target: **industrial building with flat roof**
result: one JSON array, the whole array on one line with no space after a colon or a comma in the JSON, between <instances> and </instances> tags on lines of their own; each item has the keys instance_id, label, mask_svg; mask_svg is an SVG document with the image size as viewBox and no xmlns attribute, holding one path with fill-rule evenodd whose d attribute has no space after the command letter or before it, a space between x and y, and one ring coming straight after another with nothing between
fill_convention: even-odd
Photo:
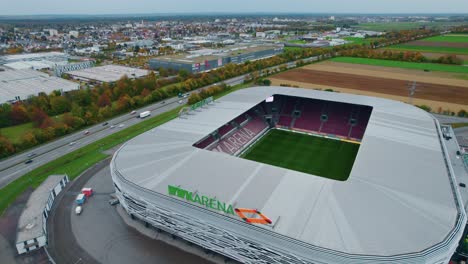
<instances>
[{"instance_id":1,"label":"industrial building with flat roof","mask_svg":"<svg viewBox=\"0 0 468 264\"><path fill-rule=\"evenodd\" d=\"M374 97L279 87L255 87L234 92L218 100L151 130L127 142L115 153L111 163L111 172L118 198L128 214L151 225L197 245L244 263L448 263L462 236L466 222L466 216L460 192L438 121L427 112L405 103ZM231 155L194 146L211 135L219 134L228 125L245 123L249 119L241 116L263 102L271 102L272 108L263 108L265 118L269 118L282 111L276 100L277 95L309 99L372 107L352 169L346 181L339 181L241 158ZM238 136L230 141L231 145L239 144L248 137ZM211 145L224 139L218 137Z\"/></svg>"},{"instance_id":2,"label":"industrial building with flat roof","mask_svg":"<svg viewBox=\"0 0 468 264\"><path fill-rule=\"evenodd\" d=\"M66 92L79 89L80 85L76 83L60 78L48 75L48 74L33 70L28 69L20 70L14 70L0 67L0 103L14 102L26 99L31 96L36 96L41 93L49 94L56 90L63 92Z\"/></svg>"},{"instance_id":3,"label":"industrial building with flat roof","mask_svg":"<svg viewBox=\"0 0 468 264\"><path fill-rule=\"evenodd\" d=\"M231 63L237 64L270 57L282 53L283 49L283 46L256 44L252 44L248 45L243 45L231 46L220 49L205 49L193 51L185 54L181 54L165 56L150 59L149 64L151 68L156 70L160 68L179 70L183 69L192 73L203 72L215 69L221 67L226 64Z\"/></svg>"},{"instance_id":4,"label":"industrial building with flat roof","mask_svg":"<svg viewBox=\"0 0 468 264\"><path fill-rule=\"evenodd\" d=\"M149 75L150 71L118 65L106 65L104 66L92 67L78 70L68 71L66 73L75 79L87 81L108 82L115 82L125 76L132 79L140 78Z\"/></svg>"}]
</instances>

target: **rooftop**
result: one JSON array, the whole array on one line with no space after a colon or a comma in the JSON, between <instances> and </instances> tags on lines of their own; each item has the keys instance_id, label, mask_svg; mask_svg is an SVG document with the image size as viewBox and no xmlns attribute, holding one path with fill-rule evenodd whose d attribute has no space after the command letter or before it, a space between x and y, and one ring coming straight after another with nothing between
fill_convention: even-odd
<instances>
[{"instance_id":1,"label":"rooftop","mask_svg":"<svg viewBox=\"0 0 468 264\"><path fill-rule=\"evenodd\" d=\"M114 156L113 165L128 181L154 192L167 195L168 185L181 187L239 207L256 208L272 220L275 226L258 226L315 246L352 254L388 256L422 251L444 241L455 228L458 210L457 197L452 188L433 117L425 111L404 103L373 97L278 87L257 87L237 91L226 96L205 108L193 112L185 118L177 118L127 142ZM192 144L273 94L279 94L373 106L373 111L349 178L342 182L247 160L217 152L194 148Z\"/></svg>"},{"instance_id":2,"label":"rooftop","mask_svg":"<svg viewBox=\"0 0 468 264\"><path fill-rule=\"evenodd\" d=\"M83 69L82 70L70 71L66 73L78 78L103 82L113 82L117 81L123 77L123 76L127 76L129 78L138 78L143 77L149 74L149 71L140 69L117 65L104 65L106 66L101 66Z\"/></svg>"},{"instance_id":3,"label":"rooftop","mask_svg":"<svg viewBox=\"0 0 468 264\"><path fill-rule=\"evenodd\" d=\"M26 99L30 96L36 95L42 92L48 94L56 90L69 91L79 89L79 84L60 78L56 77L37 71L29 69L15 70L5 69L0 71L0 103L4 103L13 100L18 96L22 100Z\"/></svg>"},{"instance_id":4,"label":"rooftop","mask_svg":"<svg viewBox=\"0 0 468 264\"><path fill-rule=\"evenodd\" d=\"M172 62L193 64L194 63L202 63L208 60L208 61L230 56L234 56L242 54L255 52L273 49L278 49L278 46L270 45L266 45L256 44L254 45L244 45L228 46L222 49L204 49L193 51L188 54L181 54L171 55L154 58L156 60L160 60Z\"/></svg>"}]
</instances>

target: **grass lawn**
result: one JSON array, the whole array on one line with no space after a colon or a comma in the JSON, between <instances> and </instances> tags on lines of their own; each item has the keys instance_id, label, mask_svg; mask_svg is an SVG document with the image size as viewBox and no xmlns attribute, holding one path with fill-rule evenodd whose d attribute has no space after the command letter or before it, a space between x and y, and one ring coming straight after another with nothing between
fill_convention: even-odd
<instances>
[{"instance_id":1,"label":"grass lawn","mask_svg":"<svg viewBox=\"0 0 468 264\"><path fill-rule=\"evenodd\" d=\"M453 128L467 127L468 125L468 123L454 123L450 124Z\"/></svg>"},{"instance_id":2,"label":"grass lawn","mask_svg":"<svg viewBox=\"0 0 468 264\"><path fill-rule=\"evenodd\" d=\"M31 122L27 123L10 127L2 128L0 128L0 134L6 137L12 141L14 143L19 143L22 137L25 133L33 130L33 123Z\"/></svg>"},{"instance_id":3,"label":"grass lawn","mask_svg":"<svg viewBox=\"0 0 468 264\"><path fill-rule=\"evenodd\" d=\"M353 42L350 44L366 44L372 42L381 40L383 38L364 38L350 37L346 37L343 39Z\"/></svg>"},{"instance_id":4,"label":"grass lawn","mask_svg":"<svg viewBox=\"0 0 468 264\"><path fill-rule=\"evenodd\" d=\"M295 44L304 44L308 43L304 40L289 40L286 42L290 43Z\"/></svg>"},{"instance_id":5,"label":"grass lawn","mask_svg":"<svg viewBox=\"0 0 468 264\"><path fill-rule=\"evenodd\" d=\"M423 41L434 42L444 42L463 43L468 43L468 34L466 35L448 35L436 36L424 39L423 40Z\"/></svg>"},{"instance_id":6,"label":"grass lawn","mask_svg":"<svg viewBox=\"0 0 468 264\"><path fill-rule=\"evenodd\" d=\"M283 130L273 129L268 132L265 136L252 146L250 150L243 155L243 158L285 168L336 180L345 181L349 176L360 145L336 140L307 135Z\"/></svg>"},{"instance_id":7,"label":"grass lawn","mask_svg":"<svg viewBox=\"0 0 468 264\"><path fill-rule=\"evenodd\" d=\"M436 71L458 73L468 73L468 67L464 66L454 65L448 65L432 63L403 62L397 61L388 60L372 59L363 58L345 57L338 57L330 59L331 61L347 63L360 64L389 67L412 69Z\"/></svg>"},{"instance_id":8,"label":"grass lawn","mask_svg":"<svg viewBox=\"0 0 468 264\"><path fill-rule=\"evenodd\" d=\"M468 48L443 47L433 47L421 46L406 44L400 44L398 45L391 46L387 48L384 49L387 49L406 51L425 52L440 53L449 54L453 54L468 55Z\"/></svg>"},{"instance_id":9,"label":"grass lawn","mask_svg":"<svg viewBox=\"0 0 468 264\"><path fill-rule=\"evenodd\" d=\"M439 29L446 28L446 27L462 25L464 22L383 22L381 23L362 23L356 26L357 28L366 30L383 31L395 31L412 29L416 29L422 26L425 26L430 28Z\"/></svg>"}]
</instances>

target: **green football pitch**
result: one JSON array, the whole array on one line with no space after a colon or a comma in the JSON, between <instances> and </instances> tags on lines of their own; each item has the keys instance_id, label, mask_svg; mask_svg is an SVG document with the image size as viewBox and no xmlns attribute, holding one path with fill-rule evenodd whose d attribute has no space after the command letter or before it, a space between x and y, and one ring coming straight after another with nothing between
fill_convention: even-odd
<instances>
[{"instance_id":1,"label":"green football pitch","mask_svg":"<svg viewBox=\"0 0 468 264\"><path fill-rule=\"evenodd\" d=\"M246 152L242 156L243 158L272 165L315 175L336 180L345 181L349 176L360 145L352 143L319 137L276 129L272 129L258 141Z\"/></svg>"}]
</instances>

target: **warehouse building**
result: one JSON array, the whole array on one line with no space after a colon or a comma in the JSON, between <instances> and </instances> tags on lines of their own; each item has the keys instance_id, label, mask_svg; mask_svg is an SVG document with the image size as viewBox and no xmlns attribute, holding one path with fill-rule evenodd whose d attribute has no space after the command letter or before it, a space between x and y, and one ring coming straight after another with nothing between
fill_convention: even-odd
<instances>
[{"instance_id":1,"label":"warehouse building","mask_svg":"<svg viewBox=\"0 0 468 264\"><path fill-rule=\"evenodd\" d=\"M266 58L282 53L283 49L283 46L268 45L258 45L242 45L232 46L221 49L205 49L193 51L186 54L181 54L165 56L152 59L149 62L150 68L155 69L161 68L179 70L183 69L193 73L209 71L223 66L229 63L237 64Z\"/></svg>"},{"instance_id":2,"label":"warehouse building","mask_svg":"<svg viewBox=\"0 0 468 264\"><path fill-rule=\"evenodd\" d=\"M4 65L13 69L40 69L47 68L52 69L60 65L64 65L68 64L68 55L64 53L60 52L43 52L39 53L30 53L10 55L0 56L0 65Z\"/></svg>"},{"instance_id":3,"label":"warehouse building","mask_svg":"<svg viewBox=\"0 0 468 264\"><path fill-rule=\"evenodd\" d=\"M148 75L151 71L117 65L106 65L97 67L85 68L79 70L67 71L66 73L75 79L89 82L93 82L93 81L102 83L107 82L115 82L125 76L131 79L135 79L143 77Z\"/></svg>"},{"instance_id":4,"label":"warehouse building","mask_svg":"<svg viewBox=\"0 0 468 264\"><path fill-rule=\"evenodd\" d=\"M35 96L42 93L49 94L52 92L57 90L63 92L80 89L80 85L76 83L37 71L29 69L16 70L0 67L0 103L14 102L27 99L28 97Z\"/></svg>"}]
</instances>

